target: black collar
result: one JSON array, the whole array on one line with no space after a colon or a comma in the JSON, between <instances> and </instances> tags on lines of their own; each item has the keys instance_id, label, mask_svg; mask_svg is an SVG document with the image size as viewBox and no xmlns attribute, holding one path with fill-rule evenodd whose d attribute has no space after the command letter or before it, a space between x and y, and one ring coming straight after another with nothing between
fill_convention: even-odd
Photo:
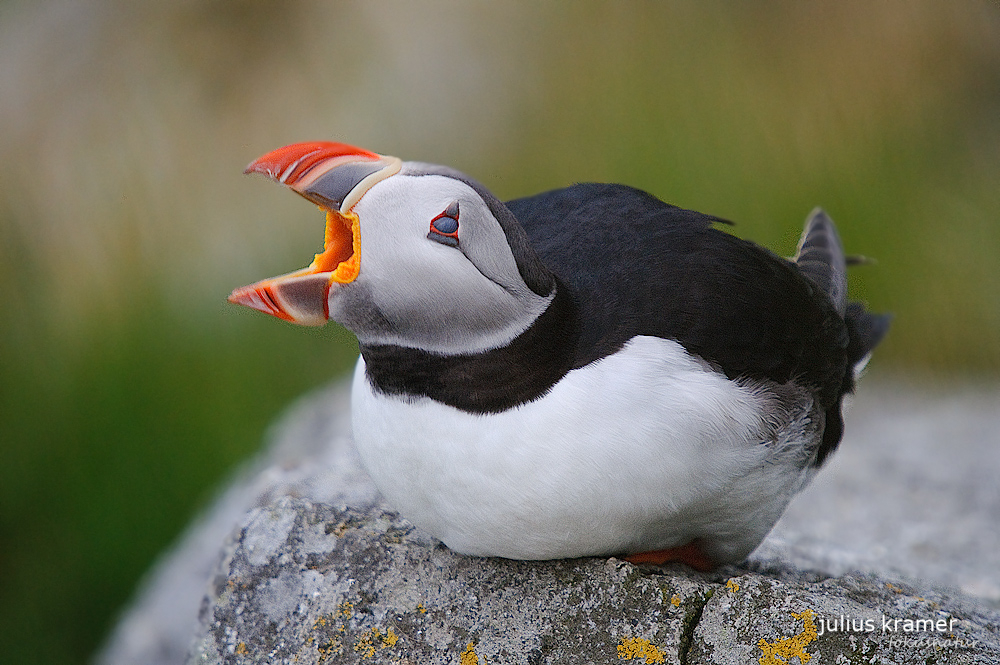
<instances>
[{"instance_id":1,"label":"black collar","mask_svg":"<svg viewBox=\"0 0 1000 665\"><path fill-rule=\"evenodd\" d=\"M537 399L549 391L573 366L579 329L576 305L562 284L557 281L554 298L546 309L529 328L506 346L475 354L445 355L394 345L363 345L359 348L365 361L367 379L377 392L408 397L427 397L470 413L497 413Z\"/></svg>"}]
</instances>

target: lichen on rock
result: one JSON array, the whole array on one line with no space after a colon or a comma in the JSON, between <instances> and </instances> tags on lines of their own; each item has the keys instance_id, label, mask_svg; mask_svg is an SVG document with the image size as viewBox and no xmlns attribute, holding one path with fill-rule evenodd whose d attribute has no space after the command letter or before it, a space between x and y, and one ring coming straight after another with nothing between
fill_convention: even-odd
<instances>
[{"instance_id":1,"label":"lichen on rock","mask_svg":"<svg viewBox=\"0 0 1000 665\"><path fill-rule=\"evenodd\" d=\"M867 658L866 662L922 663L935 654L950 663L973 663L1000 656L996 636L999 614L965 614L948 635L901 635L881 630L883 615L928 619L964 611L947 608L948 598L928 598L870 576L856 575L817 581L784 579L734 567L716 574L700 574L680 566L640 567L612 558L530 562L460 556L422 535L400 517L377 506L364 510L319 504L287 496L250 512L220 563L213 591L206 599L191 664L296 663L583 663L751 663L774 665ZM871 620L872 631L830 630L847 614L862 628Z\"/></svg>"}]
</instances>

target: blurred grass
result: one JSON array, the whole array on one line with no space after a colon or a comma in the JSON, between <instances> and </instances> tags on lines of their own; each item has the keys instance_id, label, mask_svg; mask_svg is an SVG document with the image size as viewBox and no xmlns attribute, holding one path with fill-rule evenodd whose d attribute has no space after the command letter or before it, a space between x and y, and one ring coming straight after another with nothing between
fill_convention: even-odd
<instances>
[{"instance_id":1,"label":"blurred grass","mask_svg":"<svg viewBox=\"0 0 1000 665\"><path fill-rule=\"evenodd\" d=\"M853 294L898 317L872 368L903 381L997 381L1000 362L1000 9L987 2L546 3L259 3L230 0L139 3L81 1L0 4L0 277L6 301L0 319L0 631L5 663L85 662L142 573L235 464L258 448L266 424L293 398L347 369L357 348L343 330L304 330L224 305L230 288L305 264L321 242L322 216L285 190L239 175L244 163L270 149L299 139L334 138L405 158L452 164L509 198L585 180L625 181L674 203L734 219L736 232L789 255L808 210L822 204L837 221L849 250L878 258L878 265L853 271Z\"/></svg>"},{"instance_id":2,"label":"blurred grass","mask_svg":"<svg viewBox=\"0 0 1000 665\"><path fill-rule=\"evenodd\" d=\"M34 331L22 330L15 342L8 327L2 343L7 350L0 365L4 437L0 491L1 570L0 619L5 637L5 662L83 662L148 565L207 499L225 471L257 447L265 427L295 396L345 370L350 362L352 341L334 328L324 334L279 328L254 332L248 318L221 311L200 330L184 330L152 291L134 292L133 319L110 330L88 330L75 354Z\"/></svg>"}]
</instances>

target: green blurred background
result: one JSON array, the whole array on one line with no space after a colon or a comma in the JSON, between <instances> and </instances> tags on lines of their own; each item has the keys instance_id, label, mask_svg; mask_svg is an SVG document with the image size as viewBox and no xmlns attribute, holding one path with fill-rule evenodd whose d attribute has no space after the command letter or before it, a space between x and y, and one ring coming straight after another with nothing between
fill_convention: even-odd
<instances>
[{"instance_id":1,"label":"green blurred background","mask_svg":"<svg viewBox=\"0 0 1000 665\"><path fill-rule=\"evenodd\" d=\"M0 1L0 502L0 652L7 663L85 663L144 572L238 462L259 448L265 428L291 399L347 370L357 350L350 335L338 329L300 329L224 302L231 288L304 265L322 245L323 215L282 188L240 175L245 163L273 148L300 140L336 139L399 157L454 165L508 198L587 180L627 182L676 204L736 220L735 233L790 255L805 215L820 204L837 220L849 250L878 258L878 265L853 271L853 295L896 315L895 327L872 366L875 379L931 386L998 381L1000 364L1000 6L986 0L846 2L442 2L38 1Z\"/></svg>"}]
</instances>

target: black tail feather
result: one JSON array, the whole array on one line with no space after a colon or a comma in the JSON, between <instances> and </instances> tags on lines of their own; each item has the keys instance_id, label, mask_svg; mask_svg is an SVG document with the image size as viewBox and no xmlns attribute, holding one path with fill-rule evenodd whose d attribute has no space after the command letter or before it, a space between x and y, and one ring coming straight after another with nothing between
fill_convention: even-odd
<instances>
[{"instance_id":1,"label":"black tail feather","mask_svg":"<svg viewBox=\"0 0 1000 665\"><path fill-rule=\"evenodd\" d=\"M807 219L794 260L801 273L818 286L828 297L840 315L844 315L847 302L847 284L846 267L847 263L837 229L831 218L820 208L815 208Z\"/></svg>"},{"instance_id":2,"label":"black tail feather","mask_svg":"<svg viewBox=\"0 0 1000 665\"><path fill-rule=\"evenodd\" d=\"M865 359L881 341L887 333L893 318L892 314L875 314L867 311L860 302L849 302L845 316L849 336L849 345L847 351L848 359L852 367Z\"/></svg>"},{"instance_id":3,"label":"black tail feather","mask_svg":"<svg viewBox=\"0 0 1000 665\"><path fill-rule=\"evenodd\" d=\"M853 392L857 373L873 350L887 333L892 319L892 315L870 313L860 302L847 302L847 266L874 263L871 259L861 256L845 256L835 225L822 209L816 208L807 219L794 261L801 273L821 289L844 320L847 328L847 365L835 404L826 409L825 428L814 464L819 467L837 447L843 434L842 400L844 395Z\"/></svg>"}]
</instances>

